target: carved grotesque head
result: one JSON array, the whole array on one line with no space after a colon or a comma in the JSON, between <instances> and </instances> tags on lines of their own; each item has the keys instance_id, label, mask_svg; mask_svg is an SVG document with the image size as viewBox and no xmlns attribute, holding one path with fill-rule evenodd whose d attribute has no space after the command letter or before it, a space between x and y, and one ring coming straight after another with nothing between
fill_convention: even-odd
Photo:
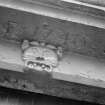
<instances>
[{"instance_id":1,"label":"carved grotesque head","mask_svg":"<svg viewBox=\"0 0 105 105\"><path fill-rule=\"evenodd\" d=\"M31 42L29 42L26 40L24 40L22 46L23 56L22 56L25 63L25 66L29 68L41 71L46 70L44 71L50 72L54 69L53 68L57 67L59 62L59 58L61 58L62 54L62 48L60 47L56 48L56 47L52 45L48 45L47 43L47 45L44 43L40 43L35 41Z\"/></svg>"}]
</instances>

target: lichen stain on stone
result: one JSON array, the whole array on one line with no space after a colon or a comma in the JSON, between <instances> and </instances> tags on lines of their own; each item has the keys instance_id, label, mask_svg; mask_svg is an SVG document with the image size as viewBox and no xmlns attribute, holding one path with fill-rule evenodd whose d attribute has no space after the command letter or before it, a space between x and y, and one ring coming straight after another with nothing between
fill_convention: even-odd
<instances>
[{"instance_id":1,"label":"lichen stain on stone","mask_svg":"<svg viewBox=\"0 0 105 105\"><path fill-rule=\"evenodd\" d=\"M27 80L18 79L11 77L7 76L9 77L4 77L0 78L0 85L3 86L11 88L24 90L33 92L42 93L44 92L40 89L36 87L35 86L34 84Z\"/></svg>"}]
</instances>

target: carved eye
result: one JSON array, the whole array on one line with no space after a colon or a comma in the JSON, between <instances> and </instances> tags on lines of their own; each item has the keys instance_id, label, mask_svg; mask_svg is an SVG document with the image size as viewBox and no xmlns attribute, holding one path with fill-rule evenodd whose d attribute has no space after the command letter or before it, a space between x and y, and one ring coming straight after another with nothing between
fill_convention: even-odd
<instances>
[{"instance_id":1,"label":"carved eye","mask_svg":"<svg viewBox=\"0 0 105 105\"><path fill-rule=\"evenodd\" d=\"M42 57L36 57L36 60L42 61L46 60Z\"/></svg>"},{"instance_id":2,"label":"carved eye","mask_svg":"<svg viewBox=\"0 0 105 105\"><path fill-rule=\"evenodd\" d=\"M26 63L28 64L26 65L34 64L34 62L30 61Z\"/></svg>"}]
</instances>

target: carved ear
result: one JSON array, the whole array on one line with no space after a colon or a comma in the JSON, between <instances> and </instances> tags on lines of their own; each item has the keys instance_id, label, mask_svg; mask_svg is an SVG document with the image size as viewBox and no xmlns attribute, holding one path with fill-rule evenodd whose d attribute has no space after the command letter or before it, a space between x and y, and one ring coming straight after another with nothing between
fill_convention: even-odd
<instances>
[{"instance_id":1,"label":"carved ear","mask_svg":"<svg viewBox=\"0 0 105 105\"><path fill-rule=\"evenodd\" d=\"M62 59L63 53L63 48L59 46L58 48L57 46L57 53L60 59L61 57Z\"/></svg>"},{"instance_id":2,"label":"carved ear","mask_svg":"<svg viewBox=\"0 0 105 105\"><path fill-rule=\"evenodd\" d=\"M29 41L28 40L24 40L21 47L23 51L24 50L27 49L29 46Z\"/></svg>"}]
</instances>

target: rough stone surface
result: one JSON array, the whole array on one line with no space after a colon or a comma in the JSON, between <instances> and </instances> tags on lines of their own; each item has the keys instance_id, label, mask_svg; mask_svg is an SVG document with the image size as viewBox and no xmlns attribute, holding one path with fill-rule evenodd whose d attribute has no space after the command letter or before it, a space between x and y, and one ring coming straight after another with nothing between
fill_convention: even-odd
<instances>
[{"instance_id":1,"label":"rough stone surface","mask_svg":"<svg viewBox=\"0 0 105 105\"><path fill-rule=\"evenodd\" d=\"M28 71L24 73L21 73L3 70L0 70L0 74L3 74L1 75L0 76L0 85L6 87L13 88L21 90L25 90L26 91L40 93L54 96L61 97L69 99L75 99L81 101L85 101L92 102L96 103L105 104L105 89L89 86L79 84L63 81L58 80L51 78L51 76L47 74L46 73L42 74L38 72L32 73L34 72Z\"/></svg>"},{"instance_id":2,"label":"rough stone surface","mask_svg":"<svg viewBox=\"0 0 105 105\"><path fill-rule=\"evenodd\" d=\"M49 96L40 94L36 94L31 92L21 91L13 89L6 88L2 87L0 87L0 105L97 105L93 103L91 103L80 101L64 99L56 97Z\"/></svg>"},{"instance_id":3,"label":"rough stone surface","mask_svg":"<svg viewBox=\"0 0 105 105\"><path fill-rule=\"evenodd\" d=\"M23 12L16 11L11 9L0 8L1 13L0 20L0 37L3 38L11 40L21 41L20 42L24 39L32 40L36 40L56 45L60 45L66 50L82 54L89 56L93 56L98 58L105 58L105 34L105 30L93 27L85 26L80 24L69 22L51 18L35 15Z\"/></svg>"}]
</instances>

